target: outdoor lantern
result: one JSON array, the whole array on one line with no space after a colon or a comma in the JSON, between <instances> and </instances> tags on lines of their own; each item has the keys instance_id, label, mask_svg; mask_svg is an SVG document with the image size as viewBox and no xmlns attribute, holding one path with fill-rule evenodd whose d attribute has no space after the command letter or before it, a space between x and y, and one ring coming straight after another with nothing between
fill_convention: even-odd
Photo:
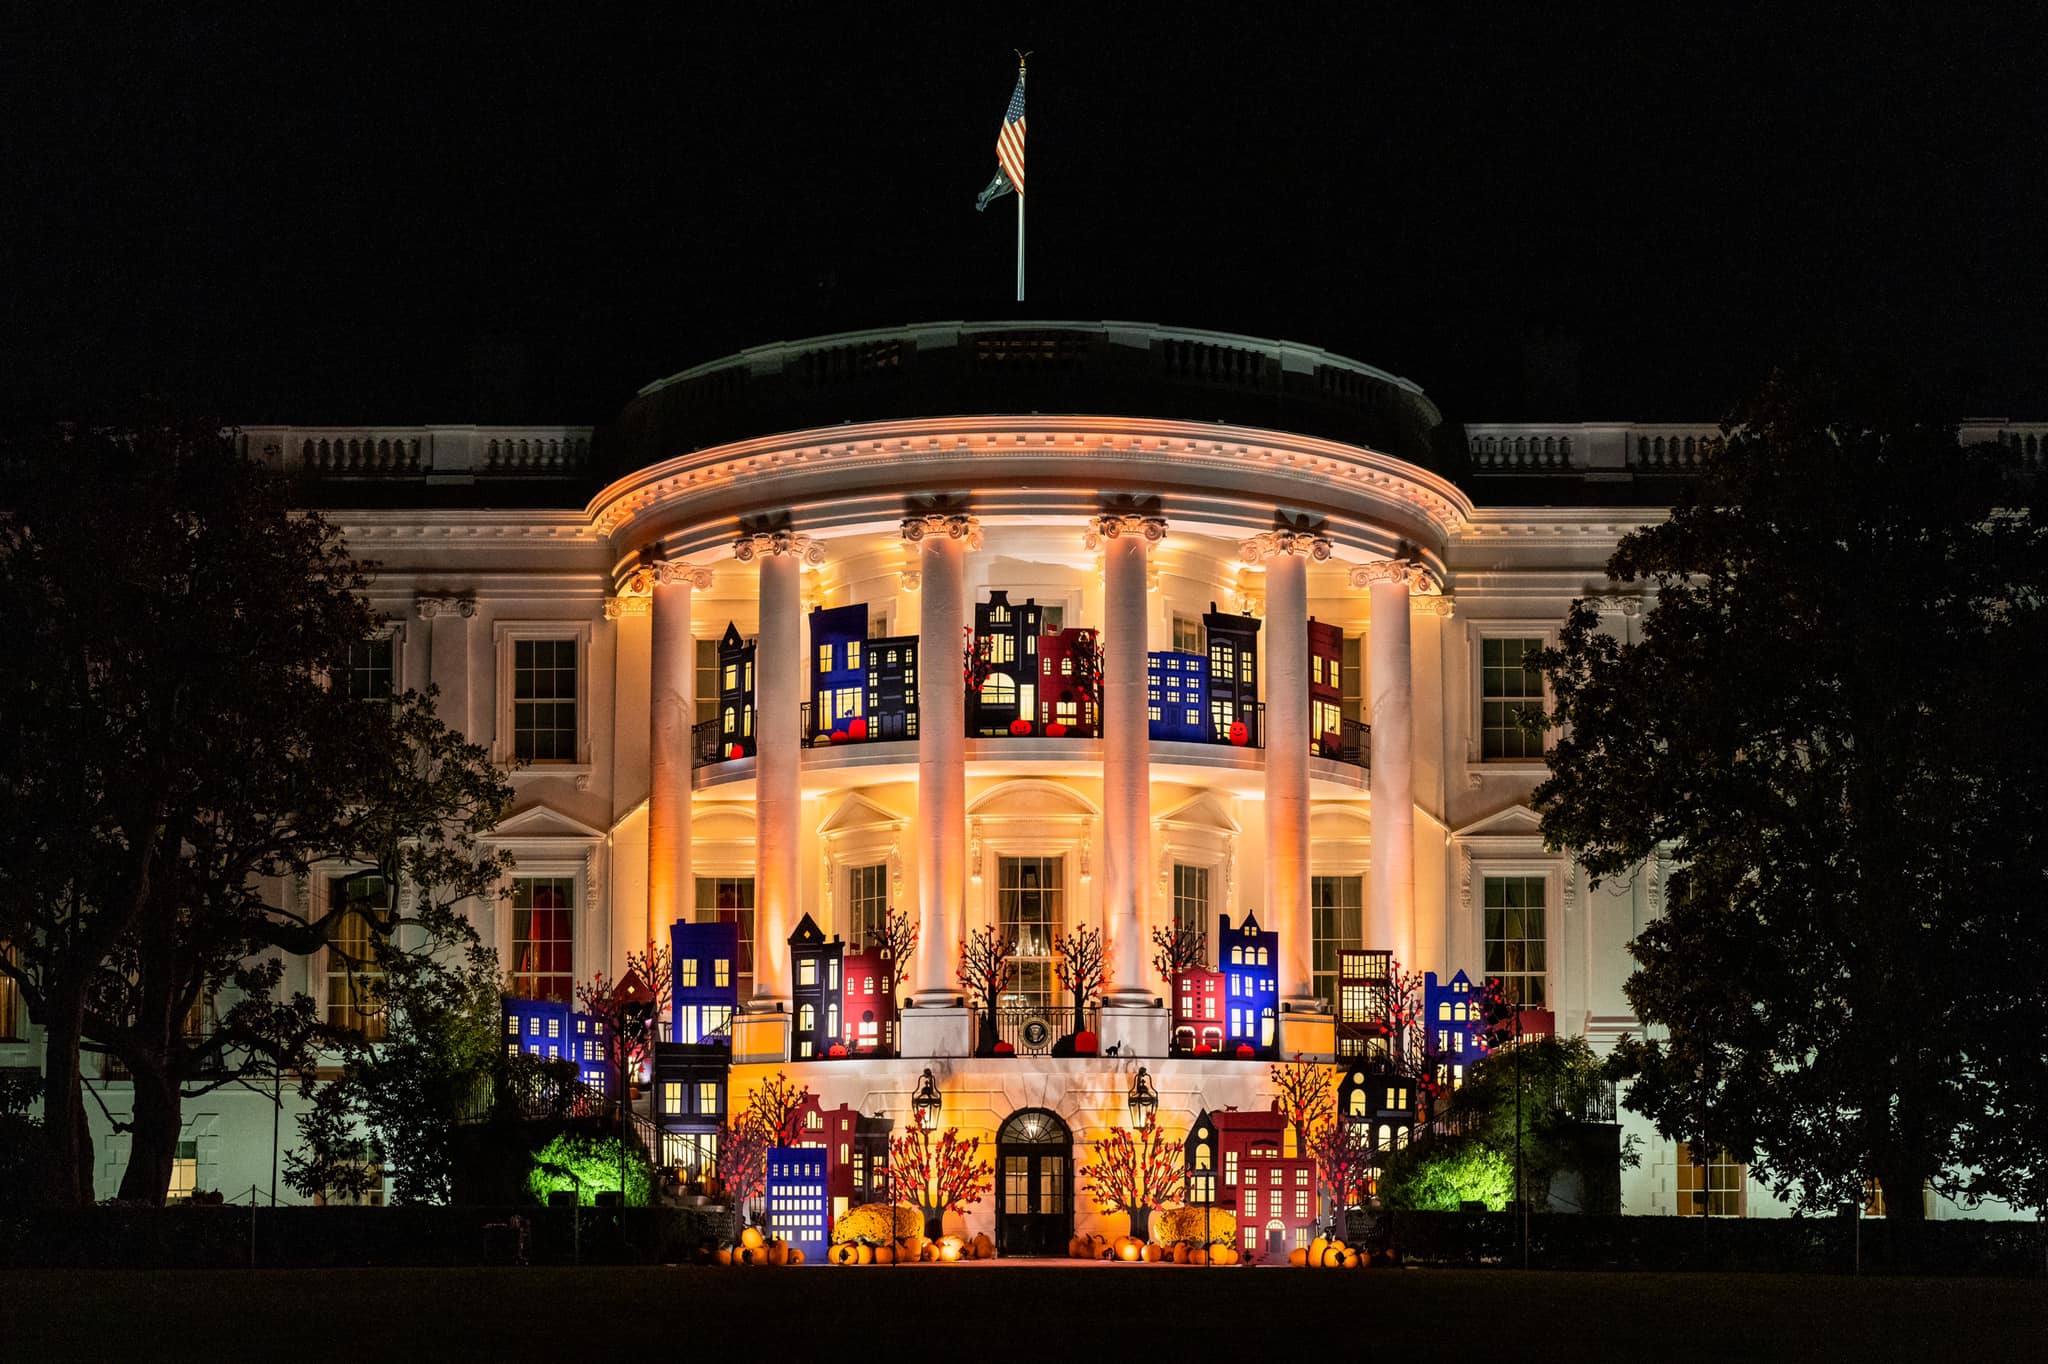
<instances>
[{"instance_id":1,"label":"outdoor lantern","mask_svg":"<svg viewBox=\"0 0 2048 1364\"><path fill-rule=\"evenodd\" d=\"M929 1129L935 1126L942 1104L931 1069L925 1068L911 1101L916 1121L921 1129Z\"/></svg>"},{"instance_id":2,"label":"outdoor lantern","mask_svg":"<svg viewBox=\"0 0 2048 1364\"><path fill-rule=\"evenodd\" d=\"M1127 1103L1133 1129L1144 1129L1156 1116L1159 1100L1157 1093L1150 1079L1148 1069L1141 1066L1127 1095Z\"/></svg>"}]
</instances>

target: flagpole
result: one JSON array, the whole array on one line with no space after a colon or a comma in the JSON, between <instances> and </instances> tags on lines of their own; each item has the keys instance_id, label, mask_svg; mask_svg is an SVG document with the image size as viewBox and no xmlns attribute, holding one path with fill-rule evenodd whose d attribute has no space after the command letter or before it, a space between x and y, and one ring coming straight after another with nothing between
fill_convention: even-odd
<instances>
[{"instance_id":1,"label":"flagpole","mask_svg":"<svg viewBox=\"0 0 2048 1364\"><path fill-rule=\"evenodd\" d=\"M1021 193L1016 196L1017 202L1017 257L1016 300L1021 303L1025 298L1025 260L1024 255L1025 233L1025 204L1024 197Z\"/></svg>"}]
</instances>

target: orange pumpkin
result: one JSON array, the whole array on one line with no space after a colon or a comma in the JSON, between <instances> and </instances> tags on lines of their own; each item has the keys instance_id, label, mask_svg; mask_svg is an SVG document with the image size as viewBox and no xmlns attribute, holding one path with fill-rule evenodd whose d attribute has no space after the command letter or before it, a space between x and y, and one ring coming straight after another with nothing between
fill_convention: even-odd
<instances>
[{"instance_id":1,"label":"orange pumpkin","mask_svg":"<svg viewBox=\"0 0 2048 1364\"><path fill-rule=\"evenodd\" d=\"M1304 1247L1296 1247L1289 1251L1288 1260L1289 1265L1295 1267L1305 1267L1308 1262L1308 1250Z\"/></svg>"},{"instance_id":2,"label":"orange pumpkin","mask_svg":"<svg viewBox=\"0 0 2048 1364\"><path fill-rule=\"evenodd\" d=\"M743 1232L741 1238L741 1244L744 1248L757 1249L764 1247L764 1236L758 1227L748 1227Z\"/></svg>"},{"instance_id":3,"label":"orange pumpkin","mask_svg":"<svg viewBox=\"0 0 2048 1364\"><path fill-rule=\"evenodd\" d=\"M798 1266L805 1263L805 1254L800 1246L789 1246L787 1263L792 1266Z\"/></svg>"},{"instance_id":4,"label":"orange pumpkin","mask_svg":"<svg viewBox=\"0 0 2048 1364\"><path fill-rule=\"evenodd\" d=\"M733 1249L722 1247L716 1250L713 1254L714 1263L720 1266L730 1266L733 1262Z\"/></svg>"}]
</instances>

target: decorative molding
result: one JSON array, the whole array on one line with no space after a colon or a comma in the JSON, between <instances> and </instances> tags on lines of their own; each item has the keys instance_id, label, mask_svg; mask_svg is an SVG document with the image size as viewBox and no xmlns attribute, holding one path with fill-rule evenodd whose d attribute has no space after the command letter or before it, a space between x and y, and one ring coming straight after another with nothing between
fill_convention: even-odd
<instances>
[{"instance_id":1,"label":"decorative molding","mask_svg":"<svg viewBox=\"0 0 2048 1364\"><path fill-rule=\"evenodd\" d=\"M917 592L921 589L922 575L921 570L907 568L900 570L899 579L901 589L906 592Z\"/></svg>"},{"instance_id":2,"label":"decorative molding","mask_svg":"<svg viewBox=\"0 0 2048 1364\"><path fill-rule=\"evenodd\" d=\"M1596 594L1583 599L1601 615L1619 615L1625 618L1635 618L1642 614L1643 600L1639 594Z\"/></svg>"},{"instance_id":3,"label":"decorative molding","mask_svg":"<svg viewBox=\"0 0 2048 1364\"><path fill-rule=\"evenodd\" d=\"M1458 853L1458 894L1460 909L1464 922L1470 922L1473 906L1472 878L1473 874L1473 861L1470 849L1461 844Z\"/></svg>"},{"instance_id":4,"label":"decorative molding","mask_svg":"<svg viewBox=\"0 0 2048 1364\"><path fill-rule=\"evenodd\" d=\"M1092 517L1083 533L1083 545L1090 550L1098 549L1104 541L1129 537L1140 538L1148 545L1156 545L1167 537L1167 522L1163 517L1124 513L1107 513Z\"/></svg>"},{"instance_id":5,"label":"decorative molding","mask_svg":"<svg viewBox=\"0 0 2048 1364\"><path fill-rule=\"evenodd\" d=\"M1325 562L1332 557L1332 544L1326 537L1308 532L1279 529L1264 532L1241 541L1239 549L1240 557L1245 563L1259 563L1269 558L1283 556L1305 557L1312 562Z\"/></svg>"},{"instance_id":6,"label":"decorative molding","mask_svg":"<svg viewBox=\"0 0 2048 1364\"><path fill-rule=\"evenodd\" d=\"M420 619L431 620L442 614L452 614L465 619L474 618L478 612L474 593L448 594L418 593L415 597L415 611Z\"/></svg>"},{"instance_id":7,"label":"decorative molding","mask_svg":"<svg viewBox=\"0 0 2048 1364\"><path fill-rule=\"evenodd\" d=\"M733 544L734 557L741 562L750 562L758 557L791 556L799 558L802 563L815 566L825 563L827 555L824 543L808 535L786 530L740 536Z\"/></svg>"},{"instance_id":8,"label":"decorative molding","mask_svg":"<svg viewBox=\"0 0 2048 1364\"><path fill-rule=\"evenodd\" d=\"M1353 566L1349 575L1349 585L1354 588L1366 588L1382 582L1398 583L1406 586L1412 594L1431 594L1434 590L1431 577L1426 567L1412 560L1395 558L1371 561Z\"/></svg>"},{"instance_id":9,"label":"decorative molding","mask_svg":"<svg viewBox=\"0 0 2048 1364\"><path fill-rule=\"evenodd\" d=\"M1454 615L1455 599L1447 594L1411 594L1410 602L1411 614L1432 616L1447 619Z\"/></svg>"},{"instance_id":10,"label":"decorative molding","mask_svg":"<svg viewBox=\"0 0 2048 1364\"><path fill-rule=\"evenodd\" d=\"M603 603L603 618L607 621L615 621L623 617L643 617L651 615L651 597L637 596L607 596Z\"/></svg>"},{"instance_id":11,"label":"decorative molding","mask_svg":"<svg viewBox=\"0 0 2048 1364\"><path fill-rule=\"evenodd\" d=\"M981 549L983 541L980 520L971 514L932 514L904 518L901 524L901 536L904 541L915 544L929 538L936 538L942 535L948 539L965 541L969 549Z\"/></svg>"}]
</instances>

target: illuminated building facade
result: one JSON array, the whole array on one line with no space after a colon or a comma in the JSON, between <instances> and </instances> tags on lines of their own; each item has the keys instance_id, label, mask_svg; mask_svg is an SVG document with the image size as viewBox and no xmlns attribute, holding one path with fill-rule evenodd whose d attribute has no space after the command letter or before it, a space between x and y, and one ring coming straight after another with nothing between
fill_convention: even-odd
<instances>
[{"instance_id":1,"label":"illuminated building facade","mask_svg":"<svg viewBox=\"0 0 2048 1364\"><path fill-rule=\"evenodd\" d=\"M560 960L582 981L677 925L728 924L735 947L731 1095L781 1068L835 1107L904 1124L921 1071L933 1070L949 1125L993 1142L1019 1112L1034 1112L1027 1158L1050 1170L1126 1120L1122 1099L1139 1064L1151 1067L1163 1128L1186 1133L1200 1111L1255 1120L1272 1102L1265 1060L1170 1054L1179 1011L1149 964L1149 931L1177 921L1260 925L1271 979L1248 1035L1270 1055L1336 1057L1339 952L1382 952L1441 979L1495 977L1601 1051L1638 1026L1623 995L1629 939L1661 912L1667 867L1592 887L1569 859L1546 850L1528 799L1546 768L1518 713L1544 699L1521 657L1555 638L1570 601L1590 597L1607 629L1633 640L1644 603L1601 568L1622 535L1663 518L1715 428L1703 423L1448 423L1416 383L1308 345L1134 323L939 323L757 346L647 385L604 427L245 427L247 452L291 472L379 572L367 592L387 620L393 685L436 688L442 718L500 757L535 756L514 774L517 810L490 838L516 859L504 897L470 907L501 962ZM790 936L803 919L851 946L891 908L911 915L921 938L896 969L897 1055L801 1058ZM961 944L982 927L1043 949L1080 927L1102 933L1107 981L1092 1009L1102 1055L1059 1058L1023 1039L1073 1031L1048 951L1025 960L996 1020L1015 1057L977 1056L976 1019L956 977ZM270 1099L224 1093L190 1102L205 1188L268 1187ZM1044 640L1096 631L1102 678L1095 716L1055 737L1045 719ZM1680 1179L1671 1145L1625 1114L1646 1153L1622 1184L1628 1211L1674 1211ZM1002 1182L955 1230L999 1231L1010 1210ZM296 890L307 904L362 867L315 866ZM325 1005L331 985L318 954L289 983ZM102 1192L114 1191L126 1148L101 1127ZM1183 659L1176 721L1161 661ZM1121 1228L1072 1198L1077 1227Z\"/></svg>"}]
</instances>

